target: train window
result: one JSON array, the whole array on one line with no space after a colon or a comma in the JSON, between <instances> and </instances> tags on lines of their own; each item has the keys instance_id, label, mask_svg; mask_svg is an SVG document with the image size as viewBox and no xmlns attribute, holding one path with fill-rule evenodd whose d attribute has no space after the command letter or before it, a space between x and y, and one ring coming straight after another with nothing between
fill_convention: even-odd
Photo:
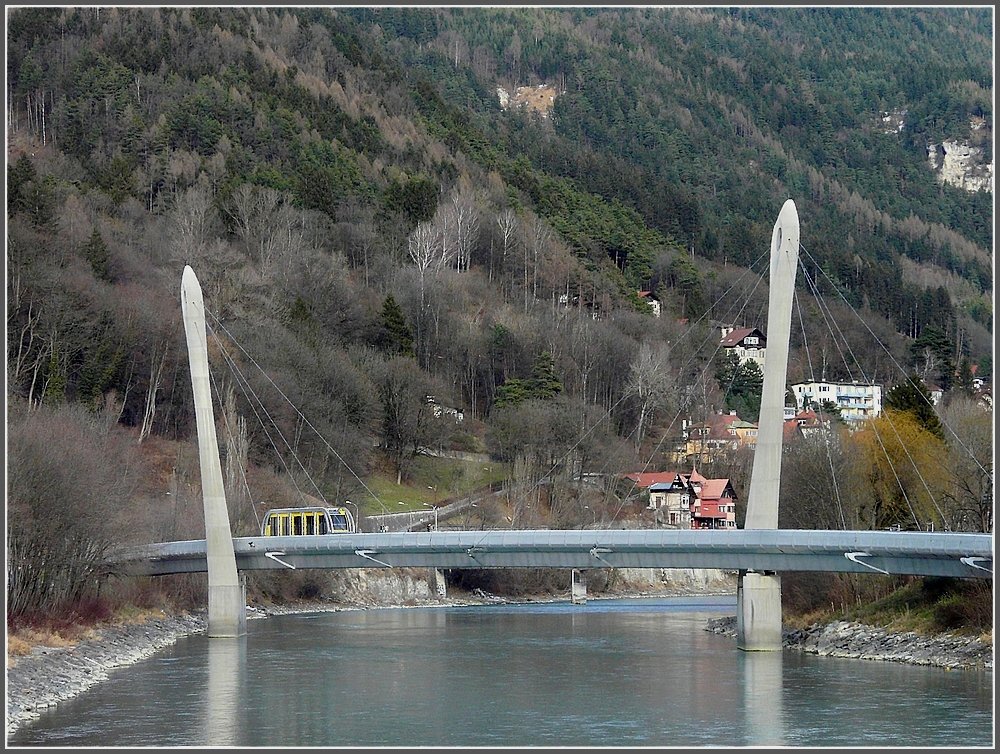
<instances>
[{"instance_id":1,"label":"train window","mask_svg":"<svg viewBox=\"0 0 1000 754\"><path fill-rule=\"evenodd\" d=\"M297 513L292 516L293 529L292 534L297 536L302 534L303 515L301 513Z\"/></svg>"},{"instance_id":2,"label":"train window","mask_svg":"<svg viewBox=\"0 0 1000 754\"><path fill-rule=\"evenodd\" d=\"M316 515L311 513L306 514L306 534L311 535L316 534L315 529Z\"/></svg>"}]
</instances>

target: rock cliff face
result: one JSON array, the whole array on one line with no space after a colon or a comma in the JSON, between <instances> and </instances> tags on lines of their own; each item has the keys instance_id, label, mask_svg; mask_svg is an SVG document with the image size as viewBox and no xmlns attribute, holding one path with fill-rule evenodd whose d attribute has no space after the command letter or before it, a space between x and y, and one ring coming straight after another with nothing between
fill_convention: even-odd
<instances>
[{"instance_id":1,"label":"rock cliff face","mask_svg":"<svg viewBox=\"0 0 1000 754\"><path fill-rule=\"evenodd\" d=\"M929 144L927 149L929 165L936 173L939 182L973 192L981 190L993 192L993 177L994 168L992 163L984 163L984 149L972 146L967 142L955 140L946 140L940 144Z\"/></svg>"},{"instance_id":2,"label":"rock cliff face","mask_svg":"<svg viewBox=\"0 0 1000 754\"><path fill-rule=\"evenodd\" d=\"M736 594L738 576L733 572L716 569L681 568L675 569L648 568L626 568L615 570L623 589L632 589L642 592L651 590L664 591L674 591L688 593L711 593Z\"/></svg>"},{"instance_id":3,"label":"rock cliff face","mask_svg":"<svg viewBox=\"0 0 1000 754\"><path fill-rule=\"evenodd\" d=\"M436 598L432 587L433 572L426 569L342 569L334 572L331 576L334 587L331 591L339 602L362 605L399 605L430 601Z\"/></svg>"}]
</instances>

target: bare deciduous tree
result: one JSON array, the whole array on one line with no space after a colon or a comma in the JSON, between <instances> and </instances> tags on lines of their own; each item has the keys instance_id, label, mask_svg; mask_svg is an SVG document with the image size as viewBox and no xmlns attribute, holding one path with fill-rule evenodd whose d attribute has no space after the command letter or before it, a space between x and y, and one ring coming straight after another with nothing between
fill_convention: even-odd
<instances>
[{"instance_id":1,"label":"bare deciduous tree","mask_svg":"<svg viewBox=\"0 0 1000 754\"><path fill-rule=\"evenodd\" d=\"M507 263L507 256L513 247L518 229L519 224L517 216L513 209L509 208L505 208L496 216L496 223L501 235L501 254L500 269L505 270ZM492 281L492 260L491 258L490 278Z\"/></svg>"},{"instance_id":2,"label":"bare deciduous tree","mask_svg":"<svg viewBox=\"0 0 1000 754\"><path fill-rule=\"evenodd\" d=\"M276 263L283 261L286 265L294 251L304 244L304 230L302 216L292 207L291 198L271 188L242 184L234 193L227 210L234 221L237 233L244 244L247 253L258 265L262 275L267 276L272 272Z\"/></svg>"},{"instance_id":3,"label":"bare deciduous tree","mask_svg":"<svg viewBox=\"0 0 1000 754\"><path fill-rule=\"evenodd\" d=\"M129 523L129 500L142 473L141 463L127 434L81 406L39 407L29 412L23 402L10 407L7 518L7 618L41 613L68 606L92 594L105 561L114 547L130 542L132 533L142 529Z\"/></svg>"},{"instance_id":4,"label":"bare deciduous tree","mask_svg":"<svg viewBox=\"0 0 1000 754\"><path fill-rule=\"evenodd\" d=\"M638 417L634 435L635 446L637 450L641 447L646 432L656 410L667 404L674 382L669 363L669 350L666 345L643 342L630 368L629 392L635 396L638 402Z\"/></svg>"}]
</instances>

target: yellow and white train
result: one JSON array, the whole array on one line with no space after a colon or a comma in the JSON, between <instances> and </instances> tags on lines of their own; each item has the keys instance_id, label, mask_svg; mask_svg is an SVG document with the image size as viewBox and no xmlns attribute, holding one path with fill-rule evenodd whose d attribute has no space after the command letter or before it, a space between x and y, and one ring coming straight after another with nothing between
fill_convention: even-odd
<instances>
[{"instance_id":1,"label":"yellow and white train","mask_svg":"<svg viewBox=\"0 0 1000 754\"><path fill-rule=\"evenodd\" d=\"M307 506L309 507L280 508L269 510L261 522L261 536L297 536L320 535L340 533L356 533L357 523L351 511L343 507Z\"/></svg>"}]
</instances>

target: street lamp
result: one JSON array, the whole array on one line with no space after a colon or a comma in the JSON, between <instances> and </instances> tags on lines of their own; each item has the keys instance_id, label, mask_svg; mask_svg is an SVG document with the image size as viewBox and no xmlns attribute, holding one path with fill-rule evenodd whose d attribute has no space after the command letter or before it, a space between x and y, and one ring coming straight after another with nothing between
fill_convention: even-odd
<instances>
[{"instance_id":1,"label":"street lamp","mask_svg":"<svg viewBox=\"0 0 1000 754\"><path fill-rule=\"evenodd\" d=\"M345 504L354 508L355 514L355 531L360 532L361 530L361 521L358 506L350 501L345 499Z\"/></svg>"},{"instance_id":2,"label":"street lamp","mask_svg":"<svg viewBox=\"0 0 1000 754\"><path fill-rule=\"evenodd\" d=\"M438 528L438 509L433 505L429 503L423 503L423 505L431 508L434 512L434 530L436 531Z\"/></svg>"}]
</instances>

